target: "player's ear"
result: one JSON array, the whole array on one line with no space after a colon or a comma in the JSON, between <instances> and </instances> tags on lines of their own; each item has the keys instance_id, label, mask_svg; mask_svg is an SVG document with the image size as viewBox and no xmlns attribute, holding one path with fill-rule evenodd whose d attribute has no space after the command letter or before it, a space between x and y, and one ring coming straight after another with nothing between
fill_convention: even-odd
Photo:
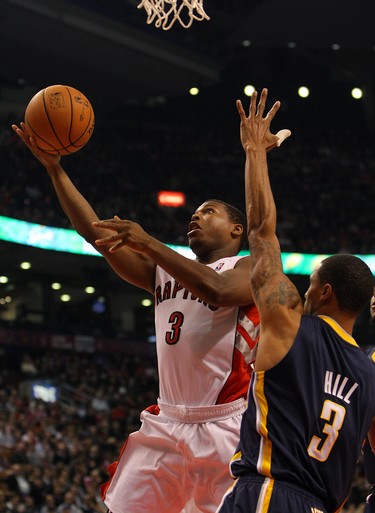
<instances>
[{"instance_id":1,"label":"player's ear","mask_svg":"<svg viewBox=\"0 0 375 513\"><path fill-rule=\"evenodd\" d=\"M242 235L244 230L244 228L242 224L234 224L232 228L232 234L237 237L243 236Z\"/></svg>"},{"instance_id":2,"label":"player's ear","mask_svg":"<svg viewBox=\"0 0 375 513\"><path fill-rule=\"evenodd\" d=\"M329 300L332 297L333 291L331 284L327 283L322 286L321 294L321 298L325 301Z\"/></svg>"}]
</instances>

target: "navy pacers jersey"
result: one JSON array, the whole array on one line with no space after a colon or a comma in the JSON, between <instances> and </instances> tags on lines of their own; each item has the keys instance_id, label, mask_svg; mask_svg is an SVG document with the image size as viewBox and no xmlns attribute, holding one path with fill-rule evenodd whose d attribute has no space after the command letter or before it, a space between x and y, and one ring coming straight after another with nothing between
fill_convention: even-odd
<instances>
[{"instance_id":1,"label":"navy pacers jersey","mask_svg":"<svg viewBox=\"0 0 375 513\"><path fill-rule=\"evenodd\" d=\"M357 459L370 422L375 415L375 368L371 361L357 345L352 337L329 317L304 315L293 346L284 358L273 369L253 373L248 400L248 407L243 418L239 450L230 463L233 476L258 474L293 484L307 491L322 501L330 512L336 511L345 500L350 490Z\"/></svg>"}]
</instances>

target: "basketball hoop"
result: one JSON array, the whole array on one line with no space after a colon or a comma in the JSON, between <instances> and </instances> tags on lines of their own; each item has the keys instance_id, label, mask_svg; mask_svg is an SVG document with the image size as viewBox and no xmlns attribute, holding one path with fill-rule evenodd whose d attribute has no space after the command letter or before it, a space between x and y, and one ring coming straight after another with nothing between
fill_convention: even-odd
<instances>
[{"instance_id":1,"label":"basketball hoop","mask_svg":"<svg viewBox=\"0 0 375 513\"><path fill-rule=\"evenodd\" d=\"M147 14L147 24L151 24L155 21L155 26L164 30L169 30L177 20L184 29L189 28L194 20L199 21L208 20L210 19L205 12L203 8L203 0L142 0L140 4L136 7L139 9L144 8Z\"/></svg>"}]
</instances>

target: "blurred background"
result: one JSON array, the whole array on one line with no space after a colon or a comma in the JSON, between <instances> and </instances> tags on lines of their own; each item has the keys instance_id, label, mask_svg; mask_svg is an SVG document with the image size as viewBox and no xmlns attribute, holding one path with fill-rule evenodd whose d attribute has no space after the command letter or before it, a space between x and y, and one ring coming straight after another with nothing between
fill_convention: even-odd
<instances>
[{"instance_id":1,"label":"blurred background","mask_svg":"<svg viewBox=\"0 0 375 513\"><path fill-rule=\"evenodd\" d=\"M239 140L239 125L235 102L238 97L247 105L250 88L269 87L269 106L278 98L283 103L273 128L291 128L293 136L270 155L270 174L278 210L278 233L283 251L310 255L344 252L375 256L374 208L375 178L375 37L373 27L375 8L374 1L236 0L205 0L204 7L211 21L194 22L188 30L176 24L167 32L146 23L146 13L132 0L0 0L0 210L2 239L0 243L0 350L2 361L0 376L2 400L0 404L0 510L30 513L65 511L89 513L104 511L98 495L98 484L106 479L106 464L115 458L128 433L138 427L139 411L157 399L157 389L152 296L122 282L100 257L39 248L12 242L26 226L8 220L34 223L31 235L48 237L40 227L71 228L56 199L46 173L12 133L10 125L21 121L30 98L45 86L62 83L77 88L89 98L95 110L96 124L92 139L79 153L62 159L64 167L102 219L118 215L138 222L151 234L168 244L187 246L186 231L191 214L205 199L215 197L243 208L243 153ZM368 488L360 463L346 511L361 511ZM356 325L355 335L363 348L375 344L375 335L367 310ZM176 208L159 204L158 193L163 190L183 193L184 203ZM308 286L308 275L291 275L302 295Z\"/></svg>"}]
</instances>

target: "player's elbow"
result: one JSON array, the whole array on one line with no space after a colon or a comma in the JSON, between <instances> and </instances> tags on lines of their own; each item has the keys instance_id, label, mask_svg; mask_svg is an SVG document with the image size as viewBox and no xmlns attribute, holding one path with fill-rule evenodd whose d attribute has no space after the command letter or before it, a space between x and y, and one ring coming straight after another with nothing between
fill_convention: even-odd
<instances>
[{"instance_id":1,"label":"player's elbow","mask_svg":"<svg viewBox=\"0 0 375 513\"><path fill-rule=\"evenodd\" d=\"M263 220L263 221L256 225L250 225L248 228L248 239L250 244L252 240L261 239L266 239L271 237L275 235L276 229L276 223L267 218Z\"/></svg>"}]
</instances>

